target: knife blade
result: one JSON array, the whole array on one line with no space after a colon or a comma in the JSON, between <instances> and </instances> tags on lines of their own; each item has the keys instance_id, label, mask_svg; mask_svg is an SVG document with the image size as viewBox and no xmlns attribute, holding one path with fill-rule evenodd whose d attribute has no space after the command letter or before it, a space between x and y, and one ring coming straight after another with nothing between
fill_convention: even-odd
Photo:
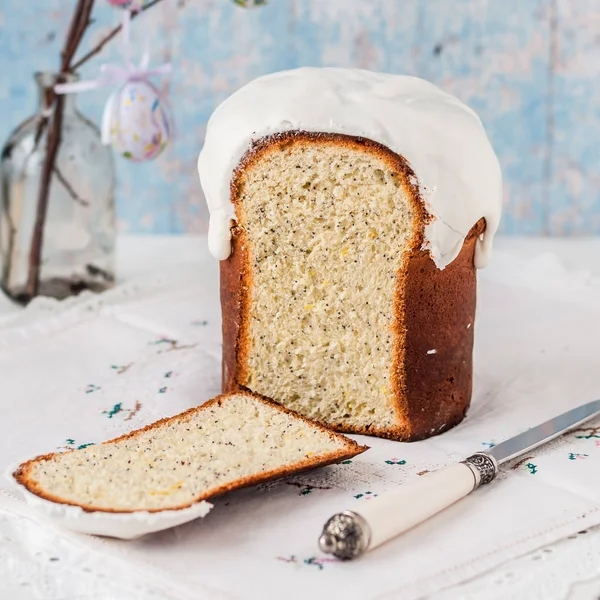
<instances>
[{"instance_id":1,"label":"knife blade","mask_svg":"<svg viewBox=\"0 0 600 600\"><path fill-rule=\"evenodd\" d=\"M504 441L491 448L487 453L495 458L499 465L511 460L522 454L550 441L587 421L600 413L600 400L596 400L573 409Z\"/></svg>"},{"instance_id":2,"label":"knife blade","mask_svg":"<svg viewBox=\"0 0 600 600\"><path fill-rule=\"evenodd\" d=\"M482 485L490 483L497 475L499 466L523 454L564 434L600 414L600 399L580 406L523 432L494 446L489 451L476 453L461 462L424 475L418 479L399 486L396 490L382 494L366 503L359 509L335 514L327 522L319 539L319 547L325 553L347 560L353 559L382 544L436 514L467 495Z\"/></svg>"}]
</instances>

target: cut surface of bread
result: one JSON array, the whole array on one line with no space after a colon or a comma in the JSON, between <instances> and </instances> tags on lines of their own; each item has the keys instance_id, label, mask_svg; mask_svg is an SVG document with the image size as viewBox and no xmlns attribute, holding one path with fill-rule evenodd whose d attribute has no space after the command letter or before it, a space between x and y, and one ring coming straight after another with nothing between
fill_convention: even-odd
<instances>
[{"instance_id":1,"label":"cut surface of bread","mask_svg":"<svg viewBox=\"0 0 600 600\"><path fill-rule=\"evenodd\" d=\"M246 301L246 317L241 334L239 383L243 386L283 402L286 406L320 422L350 431L370 432L398 430L408 432L405 411L401 401L403 382L399 366L405 333L401 325L404 300L401 285L409 253L421 243L424 218L408 166L385 153L380 145L323 135L269 144L242 164L237 184L238 221L247 247L249 292Z\"/></svg>"},{"instance_id":2,"label":"cut surface of bread","mask_svg":"<svg viewBox=\"0 0 600 600\"><path fill-rule=\"evenodd\" d=\"M266 399L250 393L242 391L219 396L199 407L158 422L114 440L61 454L49 454L24 463L14 474L15 479L32 493L51 501L79 506L90 511L124 512L181 509L224 492L307 469L337 462L356 455L368 449L341 435L334 433L301 417Z\"/></svg>"},{"instance_id":3,"label":"cut surface of bread","mask_svg":"<svg viewBox=\"0 0 600 600\"><path fill-rule=\"evenodd\" d=\"M471 397L475 274L473 259L477 237L485 230L483 219L469 232L459 256L443 270L437 268L428 251L422 248L424 227L429 222L413 171L403 158L375 141L346 135L292 131L262 138L247 152L234 173L230 190L238 221L232 229L232 255L221 263L221 297L223 313L223 391L245 388L267 396L308 417L339 431L377 435L407 441L422 439L449 429L463 418Z\"/></svg>"}]
</instances>

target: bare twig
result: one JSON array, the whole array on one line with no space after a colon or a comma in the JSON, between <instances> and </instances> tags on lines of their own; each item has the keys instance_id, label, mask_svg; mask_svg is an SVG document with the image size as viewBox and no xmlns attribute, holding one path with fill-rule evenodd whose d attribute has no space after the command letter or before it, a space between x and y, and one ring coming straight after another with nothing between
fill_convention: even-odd
<instances>
[{"instance_id":1,"label":"bare twig","mask_svg":"<svg viewBox=\"0 0 600 600\"><path fill-rule=\"evenodd\" d=\"M29 256L29 267L25 293L29 300L37 295L39 288L39 277L41 264L44 229L47 211L51 179L54 165L60 144L61 138L62 119L64 108L64 97L57 97L55 105L54 117L48 134L46 155L43 166L34 228Z\"/></svg>"},{"instance_id":2,"label":"bare twig","mask_svg":"<svg viewBox=\"0 0 600 600\"><path fill-rule=\"evenodd\" d=\"M44 116L40 120L37 127L34 139L34 146L32 150L32 155L37 149L40 141L46 127L48 123L48 118Z\"/></svg>"},{"instance_id":3,"label":"bare twig","mask_svg":"<svg viewBox=\"0 0 600 600\"><path fill-rule=\"evenodd\" d=\"M81 40L81 35L82 23L84 20L84 15L87 10L89 4L89 0L79 0L72 17L67 34L64 45L61 51L61 71L64 71L72 59L74 48L75 40ZM91 6L89 8L91 11Z\"/></svg>"},{"instance_id":4,"label":"bare twig","mask_svg":"<svg viewBox=\"0 0 600 600\"><path fill-rule=\"evenodd\" d=\"M82 57L71 66L71 71L74 71L78 69L90 59L101 51L107 43L115 37L122 30L122 25L118 25L109 32L105 37L101 39L99 43ZM133 19L143 12L164 0L152 0L145 4L138 12L132 13L131 18Z\"/></svg>"},{"instance_id":5,"label":"bare twig","mask_svg":"<svg viewBox=\"0 0 600 600\"><path fill-rule=\"evenodd\" d=\"M36 296L39 290L41 264L44 233L52 176L61 141L62 125L64 109L64 96L57 97L52 90L48 98L48 106L54 106L53 115L48 133L45 159L42 168L41 179L28 263L28 274L25 289L25 295L30 299ZM69 70L69 66L88 25L95 0L78 0L61 54L61 75Z\"/></svg>"},{"instance_id":6,"label":"bare twig","mask_svg":"<svg viewBox=\"0 0 600 600\"><path fill-rule=\"evenodd\" d=\"M86 200L80 197L62 173L56 164L54 168L54 173L57 177L60 182L68 192L72 199L82 206L86 207L90 205L89 201Z\"/></svg>"}]
</instances>

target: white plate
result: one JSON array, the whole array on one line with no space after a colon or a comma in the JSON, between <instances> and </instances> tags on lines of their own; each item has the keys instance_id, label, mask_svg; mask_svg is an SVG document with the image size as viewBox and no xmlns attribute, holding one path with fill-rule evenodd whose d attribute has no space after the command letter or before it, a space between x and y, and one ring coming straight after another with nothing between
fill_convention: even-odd
<instances>
[{"instance_id":1,"label":"white plate","mask_svg":"<svg viewBox=\"0 0 600 600\"><path fill-rule=\"evenodd\" d=\"M204 516L213 508L212 504L206 501L202 501L183 509L175 510L162 510L158 512L139 511L127 513L114 513L99 511L85 511L81 507L49 501L32 493L14 479L12 474L17 467L10 469L6 475L21 490L28 505L57 524L70 530L82 533L125 539L134 539L150 533L174 527Z\"/></svg>"}]
</instances>

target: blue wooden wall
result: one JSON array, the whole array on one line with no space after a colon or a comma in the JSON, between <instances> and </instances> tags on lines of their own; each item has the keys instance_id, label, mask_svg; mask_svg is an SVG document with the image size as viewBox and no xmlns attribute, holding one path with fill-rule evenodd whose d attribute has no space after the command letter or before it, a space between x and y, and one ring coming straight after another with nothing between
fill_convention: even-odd
<instances>
[{"instance_id":1,"label":"blue wooden wall","mask_svg":"<svg viewBox=\"0 0 600 600\"><path fill-rule=\"evenodd\" d=\"M176 117L178 140L156 161L142 166L118 160L119 219L123 230L154 233L201 231L206 228L206 213L195 166L207 119L218 101L249 80L266 72L304 65L352 66L428 77L479 111L502 163L505 179L505 209L502 232L520 234L579 235L600 234L600 3L596 0L272 0L267 7L251 10L240 9L230 0L165 0L135 22L135 35L152 37L154 62L171 60L175 68L167 87ZM15 124L33 112L36 94L31 77L33 71L56 68L59 47L74 0L0 0L0 138L4 139ZM97 0L96 25L83 46L89 45L119 19L119 12L103 0ZM80 94L79 103L85 113L98 121L108 90ZM119 59L115 45L84 69L83 77L93 77L102 61Z\"/></svg>"}]
</instances>

